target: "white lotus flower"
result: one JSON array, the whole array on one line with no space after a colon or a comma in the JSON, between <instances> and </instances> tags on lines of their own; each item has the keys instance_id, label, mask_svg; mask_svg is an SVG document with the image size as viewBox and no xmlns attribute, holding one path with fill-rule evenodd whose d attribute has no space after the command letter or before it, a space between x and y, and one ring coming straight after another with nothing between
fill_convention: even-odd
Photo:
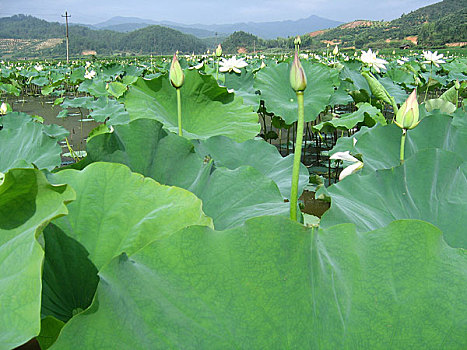
<instances>
[{"instance_id":1,"label":"white lotus flower","mask_svg":"<svg viewBox=\"0 0 467 350\"><path fill-rule=\"evenodd\" d=\"M196 69L197 70L201 69L204 65L204 61L202 61L202 62L196 65L189 67L190 70Z\"/></svg>"},{"instance_id":2,"label":"white lotus flower","mask_svg":"<svg viewBox=\"0 0 467 350\"><path fill-rule=\"evenodd\" d=\"M438 68L440 63L445 63L444 59L443 61L442 59L444 55L442 54L437 55L437 51L436 50L433 54L431 51L423 51L423 54L425 61L421 62L423 63L434 64Z\"/></svg>"},{"instance_id":3,"label":"white lotus flower","mask_svg":"<svg viewBox=\"0 0 467 350\"><path fill-rule=\"evenodd\" d=\"M33 67L39 72L43 70L43 66L39 64L38 64Z\"/></svg>"},{"instance_id":4,"label":"white lotus flower","mask_svg":"<svg viewBox=\"0 0 467 350\"><path fill-rule=\"evenodd\" d=\"M386 60L382 59L376 57L377 53L373 53L370 48L367 52L363 51L362 50L361 59L362 62L370 67L372 67L379 73L381 68L386 69L385 64L389 63Z\"/></svg>"},{"instance_id":5,"label":"white lotus flower","mask_svg":"<svg viewBox=\"0 0 467 350\"><path fill-rule=\"evenodd\" d=\"M84 76L85 79L93 79L93 78L96 74L97 73L93 70L92 69L89 73L87 70Z\"/></svg>"},{"instance_id":6,"label":"white lotus flower","mask_svg":"<svg viewBox=\"0 0 467 350\"><path fill-rule=\"evenodd\" d=\"M399 65L403 65L410 60L408 59L410 58L405 57L401 57L401 58L397 60L397 62Z\"/></svg>"},{"instance_id":7,"label":"white lotus flower","mask_svg":"<svg viewBox=\"0 0 467 350\"><path fill-rule=\"evenodd\" d=\"M351 155L349 151L345 151L347 152L337 152L333 154L330 158L330 159L337 160L341 160L350 162L354 163L347 167L340 173L339 177L339 181L343 179L349 175L354 173L363 167L363 162L360 161L356 158Z\"/></svg>"},{"instance_id":8,"label":"white lotus flower","mask_svg":"<svg viewBox=\"0 0 467 350\"><path fill-rule=\"evenodd\" d=\"M6 103L3 102L0 107L0 115L5 115L7 113L8 109Z\"/></svg>"},{"instance_id":9,"label":"white lotus flower","mask_svg":"<svg viewBox=\"0 0 467 350\"><path fill-rule=\"evenodd\" d=\"M221 58L221 62L219 64L221 67L219 69L220 72L231 72L232 70L237 73L241 73L240 69L246 67L248 64L242 59L236 59L236 56L234 56L229 59Z\"/></svg>"}]
</instances>

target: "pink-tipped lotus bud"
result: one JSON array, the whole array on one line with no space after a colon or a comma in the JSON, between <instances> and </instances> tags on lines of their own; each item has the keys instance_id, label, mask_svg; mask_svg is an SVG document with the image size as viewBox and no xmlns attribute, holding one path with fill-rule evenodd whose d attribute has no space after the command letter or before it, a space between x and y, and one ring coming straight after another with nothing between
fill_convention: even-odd
<instances>
[{"instance_id":1,"label":"pink-tipped lotus bud","mask_svg":"<svg viewBox=\"0 0 467 350\"><path fill-rule=\"evenodd\" d=\"M184 80L184 74L179 62L175 53L170 67L169 76L171 83L175 88L179 88L183 86Z\"/></svg>"},{"instance_id":2,"label":"pink-tipped lotus bud","mask_svg":"<svg viewBox=\"0 0 467 350\"><path fill-rule=\"evenodd\" d=\"M297 51L296 50L294 59L290 72L290 82L292 89L296 92L303 91L306 89L307 85L307 80L306 75L302 66L299 59Z\"/></svg>"},{"instance_id":3,"label":"pink-tipped lotus bud","mask_svg":"<svg viewBox=\"0 0 467 350\"><path fill-rule=\"evenodd\" d=\"M220 44L218 44L218 47L217 47L215 52L217 57L220 57L222 54L222 48Z\"/></svg>"},{"instance_id":4,"label":"pink-tipped lotus bud","mask_svg":"<svg viewBox=\"0 0 467 350\"><path fill-rule=\"evenodd\" d=\"M396 120L395 122L400 128L405 129L412 129L419 124L419 106L417 100L416 90L415 88L409 97L403 104L399 110L396 116Z\"/></svg>"}]
</instances>

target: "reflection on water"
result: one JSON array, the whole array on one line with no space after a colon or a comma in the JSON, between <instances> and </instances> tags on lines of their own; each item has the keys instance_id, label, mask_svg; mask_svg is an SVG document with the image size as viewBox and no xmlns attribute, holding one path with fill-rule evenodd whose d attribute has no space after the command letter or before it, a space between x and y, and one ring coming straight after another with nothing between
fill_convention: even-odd
<instances>
[{"instance_id":1,"label":"reflection on water","mask_svg":"<svg viewBox=\"0 0 467 350\"><path fill-rule=\"evenodd\" d=\"M62 110L60 106L54 106L53 103L55 98L44 97L40 96L22 96L15 100L14 99L8 100L14 111L26 113L32 115L38 115L44 119L44 124L56 124L62 126L71 132L67 139L75 152L85 150L85 145L86 139L90 132L92 130L100 124L88 117L89 111L85 109L73 108L69 108L69 116L65 118L57 118L58 113ZM60 142L64 153L69 152L65 142Z\"/></svg>"}]
</instances>

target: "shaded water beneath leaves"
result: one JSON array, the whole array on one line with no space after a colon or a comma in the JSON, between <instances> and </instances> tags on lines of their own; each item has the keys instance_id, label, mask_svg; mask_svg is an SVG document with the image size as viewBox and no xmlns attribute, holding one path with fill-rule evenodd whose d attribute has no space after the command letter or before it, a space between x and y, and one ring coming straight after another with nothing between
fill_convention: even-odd
<instances>
[{"instance_id":1,"label":"shaded water beneath leaves","mask_svg":"<svg viewBox=\"0 0 467 350\"><path fill-rule=\"evenodd\" d=\"M57 118L57 116L62 109L58 106L53 105L55 98L39 96L20 96L20 97L7 99L14 112L21 112L42 117L44 120L44 124L56 124L62 126L71 132L68 137L69 142L74 151L84 151L86 148L86 141L87 137L92 130L100 124L93 120L87 120L83 121L82 119L88 119L89 110L77 108L69 108L69 117L63 118ZM61 143L63 153L69 152L65 142Z\"/></svg>"}]
</instances>

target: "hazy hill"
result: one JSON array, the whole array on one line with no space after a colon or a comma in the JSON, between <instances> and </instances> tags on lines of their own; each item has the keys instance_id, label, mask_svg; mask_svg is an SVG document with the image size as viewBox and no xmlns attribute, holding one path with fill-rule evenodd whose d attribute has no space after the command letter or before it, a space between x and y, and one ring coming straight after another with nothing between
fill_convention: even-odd
<instances>
[{"instance_id":1,"label":"hazy hill","mask_svg":"<svg viewBox=\"0 0 467 350\"><path fill-rule=\"evenodd\" d=\"M264 39L273 39L279 37L285 37L294 36L317 30L336 27L343 22L340 22L312 15L306 18L297 20L276 21L270 22L254 22L214 25L206 25L200 24L192 25L200 28L223 33L232 33L238 31L242 31L253 34Z\"/></svg>"},{"instance_id":2,"label":"hazy hill","mask_svg":"<svg viewBox=\"0 0 467 350\"><path fill-rule=\"evenodd\" d=\"M134 17L127 17L117 16L109 19L109 20L93 25L85 25L93 29L111 30L121 32L128 32L144 28L151 25L159 25L174 29L186 34L190 34L200 38L207 38L215 36L215 32L207 30L167 21L156 21Z\"/></svg>"},{"instance_id":3,"label":"hazy hill","mask_svg":"<svg viewBox=\"0 0 467 350\"><path fill-rule=\"evenodd\" d=\"M424 7L403 15L399 18L389 22L363 20L351 22L329 30L310 33L317 45L325 46L328 42L332 45L338 43L344 47L355 47L359 48L372 47L378 48L389 47L397 47L405 45L417 45L425 47L436 46L443 47L446 43L467 42L467 0L444 0L444 1Z\"/></svg>"},{"instance_id":4,"label":"hazy hill","mask_svg":"<svg viewBox=\"0 0 467 350\"><path fill-rule=\"evenodd\" d=\"M206 51L206 43L192 35L188 35L167 27L157 26L150 26L127 33L123 33L107 30L93 30L84 26L74 25L69 27L70 51L71 56L81 55L83 51L95 51L100 55L108 55L121 53L130 54L171 54L177 50L188 53L194 52L199 53ZM44 55L53 57L62 56L65 51L65 42L57 39L63 39L65 35L65 25L58 23L52 23L30 16L17 15L10 17L0 18L0 49L0 56L5 57L35 57ZM22 44L18 49L14 46L16 42ZM29 40L35 45L28 45ZM54 37L58 40L51 41ZM49 44L44 46L45 41ZM5 41L9 45L4 45Z\"/></svg>"},{"instance_id":5,"label":"hazy hill","mask_svg":"<svg viewBox=\"0 0 467 350\"><path fill-rule=\"evenodd\" d=\"M177 30L203 38L215 36L215 32L219 35L231 34L235 32L242 31L250 33L265 39L271 39L279 37L285 37L294 36L315 30L331 28L343 23L312 15L306 18L293 21L291 20L282 21L260 22L237 23L229 24L192 24L188 25L174 22L165 21L157 22L150 20L132 17L114 17L104 22L92 26L99 29L108 29L120 31L128 31L140 28L145 24L148 25L156 24L169 27Z\"/></svg>"}]
</instances>

